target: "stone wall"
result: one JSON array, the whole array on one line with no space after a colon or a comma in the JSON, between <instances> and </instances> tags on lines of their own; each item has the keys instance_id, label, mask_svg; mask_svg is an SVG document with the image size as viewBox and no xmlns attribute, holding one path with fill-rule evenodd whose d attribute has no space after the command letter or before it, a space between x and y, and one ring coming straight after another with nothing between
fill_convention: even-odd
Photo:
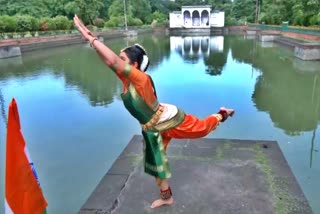
<instances>
[{"instance_id":1,"label":"stone wall","mask_svg":"<svg viewBox=\"0 0 320 214\"><path fill-rule=\"evenodd\" d=\"M40 37L24 38L14 39L0 40L0 58L6 58L18 56L27 52L47 48L51 48L71 45L85 43L85 42L80 34L69 34L71 35L48 36L44 37ZM100 32L94 33L103 40L111 39L128 36L134 36L138 34L152 33L153 29L142 29L140 30L134 30L130 31L130 35L122 30L112 30L105 32Z\"/></svg>"},{"instance_id":2,"label":"stone wall","mask_svg":"<svg viewBox=\"0 0 320 214\"><path fill-rule=\"evenodd\" d=\"M21 56L21 51L20 47L16 46L2 46L4 47L0 47L0 59L4 58L8 58L12 57Z\"/></svg>"},{"instance_id":3,"label":"stone wall","mask_svg":"<svg viewBox=\"0 0 320 214\"><path fill-rule=\"evenodd\" d=\"M44 48L50 48L69 45L84 43L85 42L81 37L80 35L63 35L59 36L54 36L40 37L28 38L12 39L4 40L0 41L0 59L2 58L6 58L20 56L26 52L27 52Z\"/></svg>"},{"instance_id":4,"label":"stone wall","mask_svg":"<svg viewBox=\"0 0 320 214\"><path fill-rule=\"evenodd\" d=\"M315 45L309 44L311 45L304 45L296 46L294 49L294 55L299 58L303 60L320 60L320 44Z\"/></svg>"},{"instance_id":5,"label":"stone wall","mask_svg":"<svg viewBox=\"0 0 320 214\"><path fill-rule=\"evenodd\" d=\"M280 35L281 34L263 34L261 33L258 35L259 41L264 42L272 42L276 40Z\"/></svg>"}]
</instances>

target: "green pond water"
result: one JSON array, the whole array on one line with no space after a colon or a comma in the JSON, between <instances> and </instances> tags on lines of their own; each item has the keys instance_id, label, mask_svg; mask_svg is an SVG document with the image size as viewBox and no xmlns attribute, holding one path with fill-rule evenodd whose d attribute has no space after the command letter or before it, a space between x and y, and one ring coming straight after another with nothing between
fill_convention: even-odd
<instances>
[{"instance_id":1,"label":"green pond water","mask_svg":"<svg viewBox=\"0 0 320 214\"><path fill-rule=\"evenodd\" d=\"M105 42L117 53L125 46L138 42L146 48L151 62L148 72L155 81L160 102L175 104L188 113L203 117L216 112L222 105L236 110L235 116L206 137L210 138L229 138L259 140L277 140L290 167L315 213L320 213L320 152L320 131L319 127L320 115L320 62L305 62L294 57L292 50L270 43L264 43L242 36L227 36L177 37L149 35L142 35L136 38L120 38ZM140 133L140 126L125 109L120 98L122 87L121 83L112 72L100 60L94 51L85 44L74 46L36 51L16 58L0 60L0 98L1 103L0 130L0 199L0 213L3 213L4 186L5 144L6 127L4 119L7 115L8 105L14 96L18 104L22 129L31 157L35 165L42 189L49 204L48 214L69 214L78 212L98 183L133 136Z\"/></svg>"}]
</instances>

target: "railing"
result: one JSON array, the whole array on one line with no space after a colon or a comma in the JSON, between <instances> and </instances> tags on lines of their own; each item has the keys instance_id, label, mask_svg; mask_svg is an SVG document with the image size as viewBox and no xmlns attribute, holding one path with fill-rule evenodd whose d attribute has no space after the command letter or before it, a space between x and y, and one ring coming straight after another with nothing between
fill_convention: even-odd
<instances>
[{"instance_id":1,"label":"railing","mask_svg":"<svg viewBox=\"0 0 320 214\"><path fill-rule=\"evenodd\" d=\"M65 35L76 35L80 33L76 30L58 30L56 31L44 31L24 32L18 32L4 33L0 33L0 40L15 39L23 38L42 37L58 36ZM113 28L98 28L94 29L94 32L100 33L105 32L124 32L125 30L124 28L120 27L117 27ZM129 29L127 30L145 30L152 29L152 27L150 26L131 26L127 28Z\"/></svg>"},{"instance_id":2,"label":"railing","mask_svg":"<svg viewBox=\"0 0 320 214\"><path fill-rule=\"evenodd\" d=\"M274 25L256 24L249 24L249 27L254 27L259 28L262 30L273 30L283 32L291 32L295 33L304 34L315 36L320 36L320 27L318 28L297 27L293 26L289 26L288 23L285 22L281 25Z\"/></svg>"},{"instance_id":3,"label":"railing","mask_svg":"<svg viewBox=\"0 0 320 214\"><path fill-rule=\"evenodd\" d=\"M18 32L4 33L0 33L0 40L13 39L25 38L40 37L57 36L62 35L66 35L79 34L78 31L74 30L61 30L57 31L43 31L25 32Z\"/></svg>"}]
</instances>

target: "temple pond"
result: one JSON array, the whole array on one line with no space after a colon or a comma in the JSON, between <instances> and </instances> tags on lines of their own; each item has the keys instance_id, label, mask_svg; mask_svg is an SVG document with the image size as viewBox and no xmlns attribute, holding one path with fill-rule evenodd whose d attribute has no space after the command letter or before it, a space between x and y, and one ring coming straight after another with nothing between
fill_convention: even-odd
<instances>
[{"instance_id":1,"label":"temple pond","mask_svg":"<svg viewBox=\"0 0 320 214\"><path fill-rule=\"evenodd\" d=\"M320 213L320 187L319 183L320 177L320 62L310 62L302 61L294 57L292 51L272 43L263 43L243 36L179 37L145 35L135 38L120 38L105 42L117 53L125 46L138 42L146 48L151 62L148 72L155 82L160 102L175 104L187 112L202 117L217 112L221 105L236 109L236 115L206 137L217 138L276 140L312 208L315 213ZM121 83L112 72L100 60L88 44L74 46L36 51L17 58L0 60L0 93L1 103L0 132L0 201L4 199L5 127L5 119L10 101L14 97L18 104L22 129L29 151L36 168L44 194L49 204L48 213L68 214L77 212L134 134L140 134L140 126L126 111L120 99L122 88ZM0 210L4 209L1 203Z\"/></svg>"}]
</instances>

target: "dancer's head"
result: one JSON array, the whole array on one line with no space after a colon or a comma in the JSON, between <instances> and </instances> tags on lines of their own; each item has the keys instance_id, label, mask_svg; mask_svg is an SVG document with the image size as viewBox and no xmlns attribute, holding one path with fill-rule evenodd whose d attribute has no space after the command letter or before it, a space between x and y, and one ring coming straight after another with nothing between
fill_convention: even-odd
<instances>
[{"instance_id":1,"label":"dancer's head","mask_svg":"<svg viewBox=\"0 0 320 214\"><path fill-rule=\"evenodd\" d=\"M138 44L133 44L135 45L131 46L125 48L121 50L120 54L120 58L139 69L140 70L145 72L147 69L149 65L149 59L145 50L142 46Z\"/></svg>"}]
</instances>

